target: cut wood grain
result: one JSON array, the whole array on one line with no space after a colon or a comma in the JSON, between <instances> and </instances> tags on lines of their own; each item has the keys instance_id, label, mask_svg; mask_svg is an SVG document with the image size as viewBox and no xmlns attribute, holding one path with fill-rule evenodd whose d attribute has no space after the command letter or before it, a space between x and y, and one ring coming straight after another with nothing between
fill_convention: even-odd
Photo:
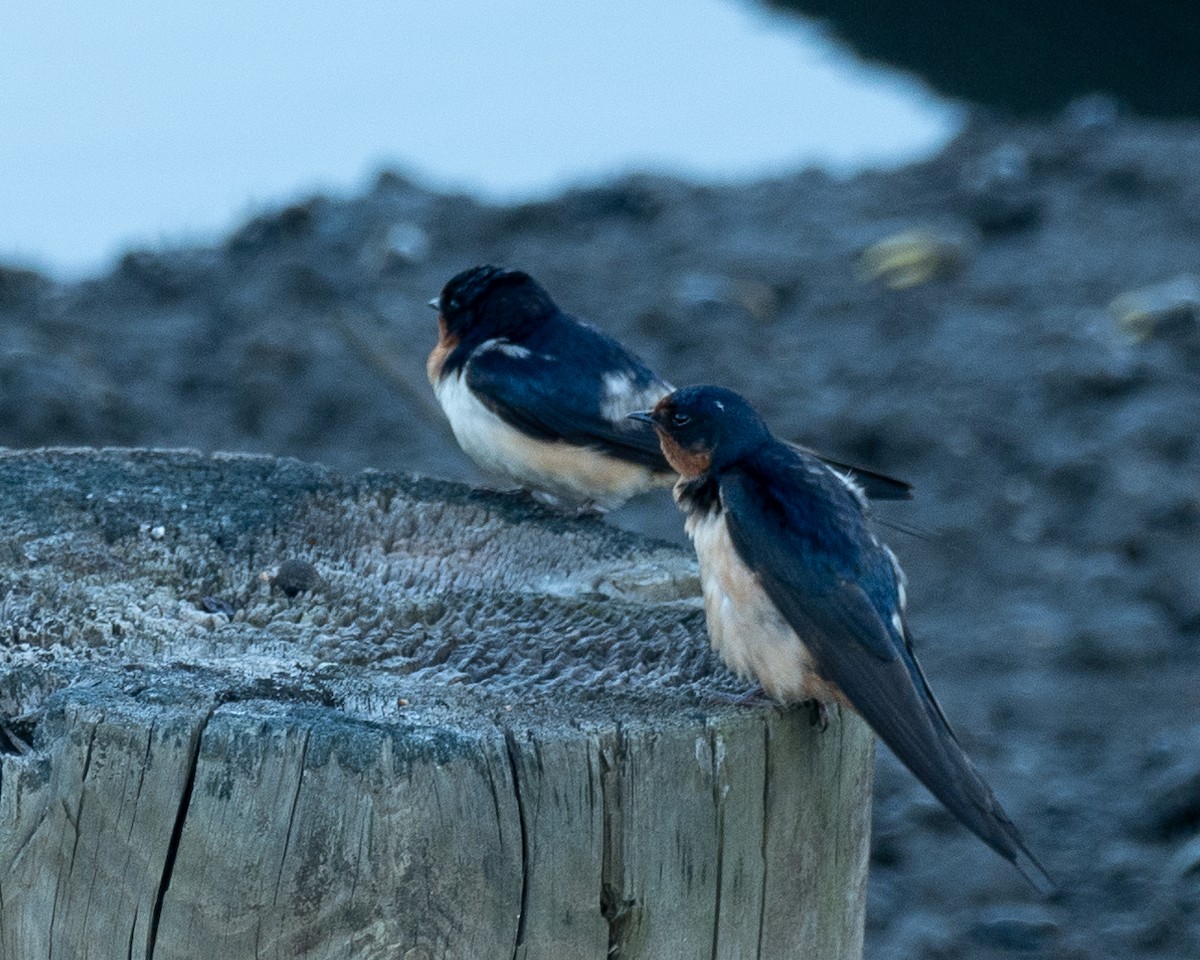
<instances>
[{"instance_id":1,"label":"cut wood grain","mask_svg":"<svg viewBox=\"0 0 1200 960\"><path fill-rule=\"evenodd\" d=\"M861 957L873 745L857 718L835 715L824 733L809 728L806 712L732 706L739 687L708 651L691 555L587 519L556 516L521 498L377 473L346 479L295 461L143 451L41 451L0 454L0 638L0 956L3 960L249 958L768 960Z\"/></svg>"}]
</instances>

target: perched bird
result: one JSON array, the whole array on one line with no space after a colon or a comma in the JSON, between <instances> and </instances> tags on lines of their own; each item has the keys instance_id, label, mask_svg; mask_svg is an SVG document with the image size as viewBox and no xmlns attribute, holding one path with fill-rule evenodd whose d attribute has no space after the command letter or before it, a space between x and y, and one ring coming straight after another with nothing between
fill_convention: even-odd
<instances>
[{"instance_id":1,"label":"perched bird","mask_svg":"<svg viewBox=\"0 0 1200 960\"><path fill-rule=\"evenodd\" d=\"M866 499L855 485L812 455L776 439L746 399L724 388L704 386L681 389L659 400L652 411L632 412L632 418L655 426L666 458L680 475L674 491L699 559L706 619L712 644L733 671L758 680L768 694L782 702L816 701L822 723L826 704L840 704L859 713L898 757L959 820L1042 890L1053 883L961 748L916 659L905 618L905 578L891 550L871 530Z\"/></svg>"},{"instance_id":2,"label":"perched bird","mask_svg":"<svg viewBox=\"0 0 1200 960\"><path fill-rule=\"evenodd\" d=\"M461 448L483 468L534 492L548 502L607 511L654 487L672 485L676 474L664 457L653 428L625 416L632 411L651 406L673 388L613 338L559 309L544 288L524 272L480 265L455 275L430 305L439 311L439 339L427 362L427 374ZM878 473L826 460L875 498L903 499L911 496L911 486Z\"/></svg>"}]
</instances>

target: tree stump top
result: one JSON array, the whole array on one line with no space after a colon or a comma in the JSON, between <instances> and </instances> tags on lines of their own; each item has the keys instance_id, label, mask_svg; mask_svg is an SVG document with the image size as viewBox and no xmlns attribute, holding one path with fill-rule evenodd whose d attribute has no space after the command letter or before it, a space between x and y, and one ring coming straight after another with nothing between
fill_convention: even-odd
<instances>
[{"instance_id":1,"label":"tree stump top","mask_svg":"<svg viewBox=\"0 0 1200 960\"><path fill-rule=\"evenodd\" d=\"M509 707L536 721L576 720L597 703L604 718L620 712L610 699L637 698L639 710L671 713L709 692L740 689L707 650L694 559L682 550L625 533L590 517L574 518L550 513L521 496L479 491L435 480L367 473L349 479L301 462L243 455L202 456L188 451L47 450L0 453L0 536L11 548L0 564L8 590L3 616L9 670L28 664L68 682L85 672L91 680L186 668L192 685L214 684L225 700L250 698L337 706L367 719L395 716L399 700L411 715L449 708L459 717Z\"/></svg>"},{"instance_id":2,"label":"tree stump top","mask_svg":"<svg viewBox=\"0 0 1200 960\"><path fill-rule=\"evenodd\" d=\"M732 706L729 695L745 690L709 653L692 555L588 519L554 515L521 496L482 492L439 481L370 473L348 478L297 461L176 451L0 451L0 960L50 957L177 958L620 958L857 957L861 951L873 740L860 721L842 716L819 736L795 713Z\"/></svg>"}]
</instances>

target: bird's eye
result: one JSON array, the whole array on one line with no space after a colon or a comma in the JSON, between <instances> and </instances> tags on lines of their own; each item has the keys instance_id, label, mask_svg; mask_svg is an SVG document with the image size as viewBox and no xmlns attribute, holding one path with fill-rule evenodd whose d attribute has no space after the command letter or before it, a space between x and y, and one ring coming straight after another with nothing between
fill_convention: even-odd
<instances>
[{"instance_id":1,"label":"bird's eye","mask_svg":"<svg viewBox=\"0 0 1200 960\"><path fill-rule=\"evenodd\" d=\"M672 415L672 422L675 427L683 427L690 423L692 418L686 413L677 412Z\"/></svg>"}]
</instances>

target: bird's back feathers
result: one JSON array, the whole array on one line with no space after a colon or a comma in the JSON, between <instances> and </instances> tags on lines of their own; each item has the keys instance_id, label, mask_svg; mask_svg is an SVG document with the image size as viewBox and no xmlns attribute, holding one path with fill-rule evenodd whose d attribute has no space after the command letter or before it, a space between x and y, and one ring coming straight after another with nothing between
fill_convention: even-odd
<instances>
[{"instance_id":1,"label":"bird's back feathers","mask_svg":"<svg viewBox=\"0 0 1200 960\"><path fill-rule=\"evenodd\" d=\"M764 591L808 649L822 678L834 685L918 779L965 825L1021 871L1038 889L1048 889L1053 883L960 746L913 653L903 610L898 569L890 552L871 531L860 505L838 488L840 481L813 457L773 440L764 450L719 475L720 500L733 544L743 562L756 573Z\"/></svg>"}]
</instances>

